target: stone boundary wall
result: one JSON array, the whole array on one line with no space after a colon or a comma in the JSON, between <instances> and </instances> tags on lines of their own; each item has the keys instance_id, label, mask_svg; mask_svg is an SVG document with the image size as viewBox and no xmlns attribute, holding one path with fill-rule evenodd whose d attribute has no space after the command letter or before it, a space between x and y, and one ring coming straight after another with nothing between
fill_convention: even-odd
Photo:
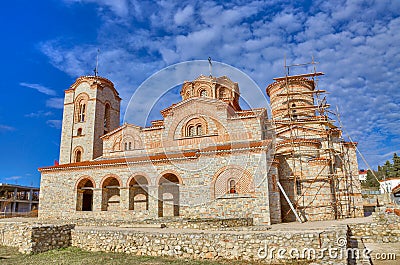
<instances>
[{"instance_id":1,"label":"stone boundary wall","mask_svg":"<svg viewBox=\"0 0 400 265\"><path fill-rule=\"evenodd\" d=\"M51 224L35 224L23 222L0 222L0 245L14 247L18 247L19 252L26 254L31 254L43 252L58 248L67 247L71 245L71 232L75 225L67 224L61 224L57 225Z\"/></svg>"},{"instance_id":2,"label":"stone boundary wall","mask_svg":"<svg viewBox=\"0 0 400 265\"><path fill-rule=\"evenodd\" d=\"M341 248L337 244L338 238L347 237L347 227L344 225L320 231L274 232L200 231L192 230L183 231L171 229L160 231L146 231L118 228L113 229L98 227L76 227L72 232L72 245L85 250L92 251L121 252L130 253L136 255L161 256L169 256L177 258L198 259L230 259L259 261L266 264L281 261L288 261L292 260L289 253L293 249L297 249L300 254L304 252L306 258L310 255L312 260L316 260L317 264L347 264L346 255L330 258L327 252L321 255L322 249L336 248L339 252ZM316 250L315 256L308 254L309 249ZM278 259L278 250L282 254L282 258Z\"/></svg>"},{"instance_id":3,"label":"stone boundary wall","mask_svg":"<svg viewBox=\"0 0 400 265\"><path fill-rule=\"evenodd\" d=\"M381 210L380 212L376 212L372 213L373 218L373 222L369 223L352 224L348 225L351 235L357 239L361 239L363 243L391 243L400 242L400 217L393 213L386 213Z\"/></svg>"},{"instance_id":4,"label":"stone boundary wall","mask_svg":"<svg viewBox=\"0 0 400 265\"><path fill-rule=\"evenodd\" d=\"M226 223L222 220L210 220L208 225L206 219L196 221L182 220L178 228L137 227L76 226L72 224L58 223L54 224L39 223L35 220L27 221L0 221L0 245L18 247L20 252L29 254L43 252L52 249L73 246L90 251L123 252L138 255L161 256L171 256L176 258L197 259L231 259L259 261L264 264L290 261L294 259L290 254L295 254L300 259L309 259L314 260L316 264L348 264L346 252L346 247L356 248L362 251L364 247L363 243L369 242L373 243L400 242L400 217L394 214L381 211L373 214L373 222L339 224L320 229L288 231L269 231L268 227L248 226L233 226L247 224L245 219L233 219ZM206 229L180 228L180 225L187 225L194 228L194 224L206 227ZM207 225L211 227L222 226L219 230L209 229ZM333 250L337 255L332 256L327 250ZM339 245L340 240L344 241L346 245Z\"/></svg>"},{"instance_id":5,"label":"stone boundary wall","mask_svg":"<svg viewBox=\"0 0 400 265\"><path fill-rule=\"evenodd\" d=\"M190 229L213 230L222 230L231 229L235 228L243 230L250 230L253 228L258 228L261 230L266 230L271 226L253 226L253 218L240 218L218 219L206 218L196 219L180 218L182 219L175 218L167 219L169 218L157 219L150 219L138 222L130 222L122 220L112 221L98 219L92 218L82 218L78 219L70 220L70 223L73 223L78 226L93 226L102 227L106 226L121 227L139 227L143 225L148 227L152 225L161 227L181 229ZM62 222L66 223L65 218Z\"/></svg>"}]
</instances>

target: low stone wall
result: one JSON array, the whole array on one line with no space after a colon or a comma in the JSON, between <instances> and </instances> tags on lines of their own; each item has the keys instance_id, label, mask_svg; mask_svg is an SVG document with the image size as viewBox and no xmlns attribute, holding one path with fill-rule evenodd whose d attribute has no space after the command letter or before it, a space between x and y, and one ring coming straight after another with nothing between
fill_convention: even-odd
<instances>
[{"instance_id":1,"label":"low stone wall","mask_svg":"<svg viewBox=\"0 0 400 265\"><path fill-rule=\"evenodd\" d=\"M230 219L226 220L204 219L197 220L183 219L165 219L163 223L170 223L168 228L156 228L149 219L149 226L140 226L135 227L111 226L76 226L71 224L59 223L48 224L35 221L0 221L0 245L18 247L21 253L37 253L61 247L73 246L90 251L123 252L136 255L167 256L190 259L233 259L259 261L266 264L271 263L277 263L301 259L314 260L316 264L356 264L362 257L347 259L347 250L356 250L362 253L367 242L374 243L400 242L400 217L392 213L386 213L381 211L373 214L373 221L338 223L332 226L292 231L278 231L268 230L270 226L251 226L251 221L246 219Z\"/></svg>"},{"instance_id":2,"label":"low stone wall","mask_svg":"<svg viewBox=\"0 0 400 265\"><path fill-rule=\"evenodd\" d=\"M382 209L378 212L372 213L373 218L373 222L369 223L351 224L350 223L349 228L351 235L362 240L365 243L386 243L390 242L392 243L396 242L400 242L400 217L393 213L385 213Z\"/></svg>"},{"instance_id":3,"label":"low stone wall","mask_svg":"<svg viewBox=\"0 0 400 265\"><path fill-rule=\"evenodd\" d=\"M0 222L0 245L7 246L18 247L19 252L27 254L38 253L58 248L66 247L71 245L71 231L74 227L74 225L68 224L61 224L57 225L51 224L38 224L26 222L14 222Z\"/></svg>"},{"instance_id":4,"label":"low stone wall","mask_svg":"<svg viewBox=\"0 0 400 265\"><path fill-rule=\"evenodd\" d=\"M67 224L69 225L40 225L30 226L29 228L31 231L31 239L30 237L31 250L26 251L29 253L38 253L47 251L53 249L67 247L71 245L71 232L75 225Z\"/></svg>"},{"instance_id":5,"label":"low stone wall","mask_svg":"<svg viewBox=\"0 0 400 265\"><path fill-rule=\"evenodd\" d=\"M76 227L72 232L72 245L90 251L124 252L138 255L161 256L172 256L177 258L200 259L234 259L258 261L265 263L271 263L279 261L288 261L296 258L316 260L318 264L347 264L346 255L338 255L333 258L327 253L327 249L335 249L338 253L341 247L337 245L338 238L346 238L347 229L346 225L322 231L274 232L261 232L209 231L164 229L144 231L130 229L93 227Z\"/></svg>"},{"instance_id":6,"label":"low stone wall","mask_svg":"<svg viewBox=\"0 0 400 265\"><path fill-rule=\"evenodd\" d=\"M7 246L18 247L20 253L29 253L29 249L32 248L28 239L31 238L32 232L30 228L29 230L29 225L25 222L0 222L0 245Z\"/></svg>"},{"instance_id":7,"label":"low stone wall","mask_svg":"<svg viewBox=\"0 0 400 265\"><path fill-rule=\"evenodd\" d=\"M159 227L173 228L182 229L190 229L213 230L223 230L231 228L239 228L247 227L249 231L253 225L253 218L226 218L222 219L204 218L196 219L182 218L172 217L170 218L150 219L142 221L132 221L118 220L110 221L98 219L90 218L85 218L70 220L70 222L78 226L98 226L102 227L106 226L121 227L131 227L129 226L137 227L141 225L159 225ZM269 227L270 226L257 226L258 228L263 227L265 231ZM65 223L65 220L61 221Z\"/></svg>"}]
</instances>

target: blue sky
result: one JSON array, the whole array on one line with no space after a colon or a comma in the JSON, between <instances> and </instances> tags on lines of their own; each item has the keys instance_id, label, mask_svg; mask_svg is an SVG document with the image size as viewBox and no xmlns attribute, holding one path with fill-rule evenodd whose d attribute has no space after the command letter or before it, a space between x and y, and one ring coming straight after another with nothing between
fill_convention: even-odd
<instances>
[{"instance_id":1,"label":"blue sky","mask_svg":"<svg viewBox=\"0 0 400 265\"><path fill-rule=\"evenodd\" d=\"M391 157L393 152L400 152L400 66L400 0L357 1L284 1L147 1L125 0L44 0L39 1L15 0L2 2L2 15L0 19L0 30L4 39L0 43L1 60L0 69L2 76L0 86L3 93L0 106L0 142L2 149L0 160L0 182L5 182L39 186L40 177L37 167L51 165L58 159L63 91L69 87L78 76L91 74L95 64L96 51L100 48L99 74L113 81L123 98L122 111L126 108L133 91L147 78L166 66L188 60L205 60L210 56L216 61L232 65L250 76L264 90L274 77L283 75L283 59L285 54L289 63L310 62L312 55L319 63L317 69L327 74L319 80L319 88L329 90L328 100L334 107L338 105L345 130L359 144L359 148L371 166L375 167ZM171 93L170 100L176 100L176 94ZM360 168L366 167L360 159Z\"/></svg>"}]
</instances>

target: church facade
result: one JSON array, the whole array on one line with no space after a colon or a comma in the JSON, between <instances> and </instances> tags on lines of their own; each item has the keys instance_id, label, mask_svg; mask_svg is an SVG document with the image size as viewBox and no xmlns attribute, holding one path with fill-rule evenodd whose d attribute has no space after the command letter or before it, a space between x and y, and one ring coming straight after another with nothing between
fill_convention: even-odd
<instances>
[{"instance_id":1,"label":"church facade","mask_svg":"<svg viewBox=\"0 0 400 265\"><path fill-rule=\"evenodd\" d=\"M181 89L182 100L161 111L163 119L152 122L152 126L142 127L131 124L120 125L120 98L112 82L105 78L94 76L84 76L79 78L65 93L59 165L41 168L41 185L39 219L91 219L132 222L148 219L173 218L195 219L200 218L226 219L233 218L251 218L254 224L269 224L292 220L289 205L290 200L296 209L291 213L299 216L305 220L318 220L357 216L362 214L358 179L346 178L346 183L327 177L326 186L316 186L323 180L311 181L322 171L328 175L338 174L338 168L348 167L350 171L359 172L353 144L335 141L335 148L346 148L348 159L341 164L321 152L325 144L312 139L297 142L294 148L305 148L313 154L306 159L311 169L306 177L294 169L302 161L291 152L288 156L287 131L274 124L268 116L266 108L242 110L239 103L239 85L226 77L199 76L196 80L184 82ZM266 90L271 98L272 111L281 122L288 118L279 114L282 105L276 95L280 85L277 80ZM352 186L352 191L346 193L347 201L337 201L337 195L344 184ZM317 124L311 131L320 139L327 128ZM301 83L293 79L293 86L313 90L305 77ZM314 104L313 98L298 98L298 105ZM343 204L350 211L343 214L336 209ZM308 118L316 116L315 110L303 115ZM308 196L306 200L299 200L300 195Z\"/></svg>"}]
</instances>

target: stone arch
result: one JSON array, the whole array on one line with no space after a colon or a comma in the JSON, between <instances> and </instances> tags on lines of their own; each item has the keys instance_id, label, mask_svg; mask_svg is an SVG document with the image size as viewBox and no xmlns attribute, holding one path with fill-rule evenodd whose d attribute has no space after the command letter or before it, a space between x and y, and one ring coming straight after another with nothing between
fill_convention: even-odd
<instances>
[{"instance_id":1,"label":"stone arch","mask_svg":"<svg viewBox=\"0 0 400 265\"><path fill-rule=\"evenodd\" d=\"M150 183L148 177L140 174L135 174L135 175L131 177L127 183L127 185L129 188L129 210L141 211L148 210L149 201L148 188L148 187Z\"/></svg>"},{"instance_id":2,"label":"stone arch","mask_svg":"<svg viewBox=\"0 0 400 265\"><path fill-rule=\"evenodd\" d=\"M122 186L122 182L120 178L116 175L107 175L102 179L100 187L101 187L102 191L102 201L101 210L104 211L116 211L120 210L120 189Z\"/></svg>"},{"instance_id":3,"label":"stone arch","mask_svg":"<svg viewBox=\"0 0 400 265\"><path fill-rule=\"evenodd\" d=\"M75 188L77 197L76 198L76 210L79 211L92 211L93 209L93 190L96 186L95 181L89 176L81 176L76 183Z\"/></svg>"},{"instance_id":4,"label":"stone arch","mask_svg":"<svg viewBox=\"0 0 400 265\"><path fill-rule=\"evenodd\" d=\"M123 187L123 183L120 177L114 174L109 174L105 176L104 176L101 181L100 184L100 188L102 188L107 185L106 180L112 177L113 178L114 178L118 181L118 185L121 187Z\"/></svg>"},{"instance_id":5,"label":"stone arch","mask_svg":"<svg viewBox=\"0 0 400 265\"><path fill-rule=\"evenodd\" d=\"M86 176L81 176L77 181L75 185L75 190L79 188L79 184L81 181L87 179L85 180L90 180L93 184L93 188L96 188L96 183L92 177L90 176L84 175Z\"/></svg>"},{"instance_id":6,"label":"stone arch","mask_svg":"<svg viewBox=\"0 0 400 265\"><path fill-rule=\"evenodd\" d=\"M239 166L232 165L223 167L216 172L213 177L211 184L211 196L213 199L217 198L222 197L226 194L230 193L230 182L233 180L235 183L235 193L240 194L245 194L254 193L254 179L252 174L248 171Z\"/></svg>"},{"instance_id":7,"label":"stone arch","mask_svg":"<svg viewBox=\"0 0 400 265\"><path fill-rule=\"evenodd\" d=\"M128 179L126 183L126 187L129 187L129 185L133 179L137 176L141 176L145 178L148 184L148 185L152 185L152 182L150 178L147 173L141 172L135 172L135 173L131 175Z\"/></svg>"},{"instance_id":8,"label":"stone arch","mask_svg":"<svg viewBox=\"0 0 400 265\"><path fill-rule=\"evenodd\" d=\"M182 182L181 178L176 174L170 171L166 171L162 174L161 174L157 180L158 190L158 216L161 217L179 216L180 191L179 187Z\"/></svg>"},{"instance_id":9,"label":"stone arch","mask_svg":"<svg viewBox=\"0 0 400 265\"><path fill-rule=\"evenodd\" d=\"M158 185L160 181L160 180L163 176L164 175L168 174L169 173L174 175L178 178L179 182L179 185L183 185L183 181L181 176L180 175L177 171L171 169L167 169L167 170L162 171L157 178L155 184Z\"/></svg>"}]
</instances>

